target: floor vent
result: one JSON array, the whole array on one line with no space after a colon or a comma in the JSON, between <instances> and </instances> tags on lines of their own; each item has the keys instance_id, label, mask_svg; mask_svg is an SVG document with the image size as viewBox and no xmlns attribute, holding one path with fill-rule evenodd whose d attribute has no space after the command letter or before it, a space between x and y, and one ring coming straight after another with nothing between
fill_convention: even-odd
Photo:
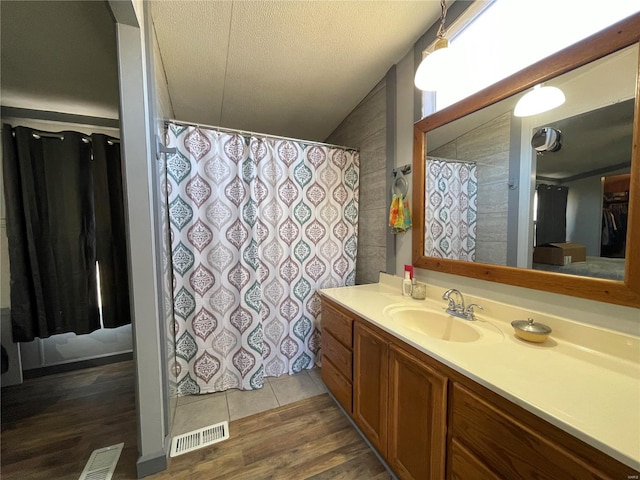
<instances>
[{"instance_id":1,"label":"floor vent","mask_svg":"<svg viewBox=\"0 0 640 480\"><path fill-rule=\"evenodd\" d=\"M79 479L80 480L110 480L114 472L124 445L124 443L119 444L103 448L93 451Z\"/></svg>"},{"instance_id":2,"label":"floor vent","mask_svg":"<svg viewBox=\"0 0 640 480\"><path fill-rule=\"evenodd\" d=\"M173 438L170 456L173 457L225 440L229 438L228 423L229 422L225 421L220 423L206 427L177 436Z\"/></svg>"}]
</instances>

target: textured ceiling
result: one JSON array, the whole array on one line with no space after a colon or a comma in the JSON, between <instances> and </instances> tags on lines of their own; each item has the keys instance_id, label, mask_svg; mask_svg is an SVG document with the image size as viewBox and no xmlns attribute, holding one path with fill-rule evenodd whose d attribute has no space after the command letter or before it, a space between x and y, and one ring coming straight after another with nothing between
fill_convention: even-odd
<instances>
[{"instance_id":1,"label":"textured ceiling","mask_svg":"<svg viewBox=\"0 0 640 480\"><path fill-rule=\"evenodd\" d=\"M386 72L410 50L417 39L439 18L439 0L415 1L332 1L328 0L288 1L153 0L150 4L175 116L179 120L320 141L324 140L384 76ZM102 1L20 1L0 0L2 105L116 118L118 114L118 89L115 28L106 3Z\"/></svg>"},{"instance_id":2,"label":"textured ceiling","mask_svg":"<svg viewBox=\"0 0 640 480\"><path fill-rule=\"evenodd\" d=\"M316 1L160 1L152 3L152 14L175 117L184 121L321 141L325 139L384 76L386 72L406 54L416 41L440 16L439 1Z\"/></svg>"},{"instance_id":3,"label":"textured ceiling","mask_svg":"<svg viewBox=\"0 0 640 480\"><path fill-rule=\"evenodd\" d=\"M0 0L1 57L1 85L2 105L112 118L118 118L118 82L115 26L106 3L98 1L81 2L75 1L18 1Z\"/></svg>"}]
</instances>

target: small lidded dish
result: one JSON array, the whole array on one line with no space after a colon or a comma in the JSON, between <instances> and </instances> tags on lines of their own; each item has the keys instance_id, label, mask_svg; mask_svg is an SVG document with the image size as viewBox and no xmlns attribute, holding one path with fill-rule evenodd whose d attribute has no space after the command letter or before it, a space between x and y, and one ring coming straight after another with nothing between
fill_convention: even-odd
<instances>
[{"instance_id":1,"label":"small lidded dish","mask_svg":"<svg viewBox=\"0 0 640 480\"><path fill-rule=\"evenodd\" d=\"M526 320L515 320L511 322L515 332L516 336L526 341L538 343L544 342L552 331L552 329L546 325L539 323L535 323L533 318L529 318Z\"/></svg>"}]
</instances>

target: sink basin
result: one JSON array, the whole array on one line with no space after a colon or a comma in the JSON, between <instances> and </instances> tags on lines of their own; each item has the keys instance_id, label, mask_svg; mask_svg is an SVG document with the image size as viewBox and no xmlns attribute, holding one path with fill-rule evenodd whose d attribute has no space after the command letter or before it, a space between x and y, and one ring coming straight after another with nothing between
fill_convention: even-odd
<instances>
[{"instance_id":1,"label":"sink basin","mask_svg":"<svg viewBox=\"0 0 640 480\"><path fill-rule=\"evenodd\" d=\"M503 336L499 329L484 321L469 321L457 318L438 310L403 305L386 307L383 313L394 321L398 326L402 326L414 332L433 338L450 342L469 343L501 340Z\"/></svg>"}]
</instances>

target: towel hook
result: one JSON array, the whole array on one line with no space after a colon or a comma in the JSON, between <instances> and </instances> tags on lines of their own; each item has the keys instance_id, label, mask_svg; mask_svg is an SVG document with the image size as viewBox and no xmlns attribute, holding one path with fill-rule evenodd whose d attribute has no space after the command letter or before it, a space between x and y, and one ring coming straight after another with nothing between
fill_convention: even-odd
<instances>
[{"instance_id":1,"label":"towel hook","mask_svg":"<svg viewBox=\"0 0 640 480\"><path fill-rule=\"evenodd\" d=\"M391 191L392 195L398 194L406 197L408 190L408 183L402 171L403 170L398 170L396 175L393 181Z\"/></svg>"}]
</instances>

